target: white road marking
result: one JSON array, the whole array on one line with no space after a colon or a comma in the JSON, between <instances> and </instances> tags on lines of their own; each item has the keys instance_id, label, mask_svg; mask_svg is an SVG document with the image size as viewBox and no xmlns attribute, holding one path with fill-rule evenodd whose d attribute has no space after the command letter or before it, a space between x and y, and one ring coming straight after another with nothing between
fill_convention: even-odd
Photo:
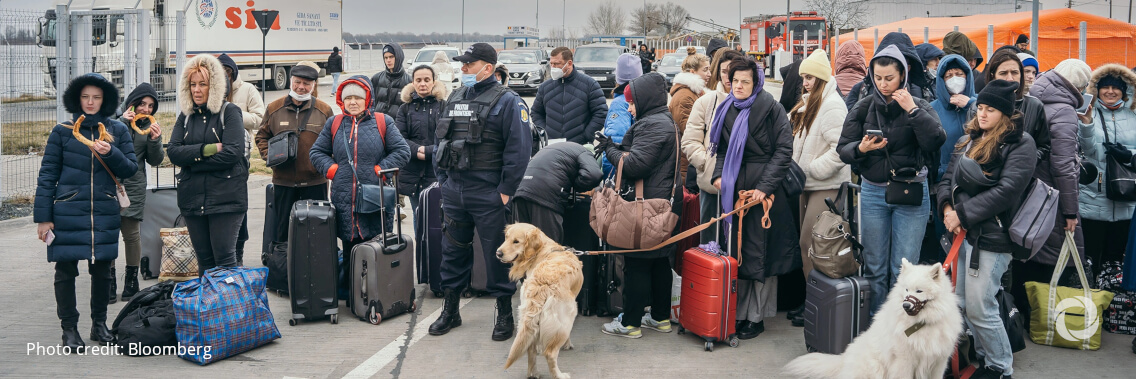
<instances>
[{"instance_id":1,"label":"white road marking","mask_svg":"<svg viewBox=\"0 0 1136 379\"><path fill-rule=\"evenodd\" d=\"M401 351L401 347L406 345L408 348L420 340L424 336L428 334L429 325L440 316L442 308L440 306L436 311L424 319L420 317L419 322L413 331L413 335L408 345L406 341L409 336L405 333L389 343L382 349L373 355L350 372L343 377L345 378L369 378L375 375L392 361L397 358ZM471 301L471 299L462 299L459 304L459 309L463 307Z\"/></svg>"}]
</instances>

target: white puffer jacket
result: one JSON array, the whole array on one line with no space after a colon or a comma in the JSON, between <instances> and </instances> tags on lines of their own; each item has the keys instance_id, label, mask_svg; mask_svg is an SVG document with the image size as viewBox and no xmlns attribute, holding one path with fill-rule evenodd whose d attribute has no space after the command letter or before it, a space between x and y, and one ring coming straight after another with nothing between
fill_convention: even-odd
<instances>
[{"instance_id":1,"label":"white puffer jacket","mask_svg":"<svg viewBox=\"0 0 1136 379\"><path fill-rule=\"evenodd\" d=\"M713 158L708 150L710 143L709 131L715 108L729 96L720 83L716 90L707 92L695 101L686 125L681 141L681 149L691 163L697 171L697 183L700 189L711 194L718 194L718 190L712 185L712 179L717 159Z\"/></svg>"},{"instance_id":2,"label":"white puffer jacket","mask_svg":"<svg viewBox=\"0 0 1136 379\"><path fill-rule=\"evenodd\" d=\"M848 111L842 99L837 92L836 83L829 83L825 88L820 109L806 136L794 135L793 159L802 169L806 176L804 191L838 189L843 182L851 180L851 171L850 166L842 162L836 149ZM804 94L800 101L807 103L810 94ZM802 106L797 113L805 112L806 107Z\"/></svg>"}]
</instances>

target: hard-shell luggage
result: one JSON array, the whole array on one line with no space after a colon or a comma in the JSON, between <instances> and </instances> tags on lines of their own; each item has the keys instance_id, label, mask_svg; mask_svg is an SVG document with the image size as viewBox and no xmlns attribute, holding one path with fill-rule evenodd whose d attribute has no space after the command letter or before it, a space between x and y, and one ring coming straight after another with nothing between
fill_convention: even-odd
<instances>
[{"instance_id":1,"label":"hard-shell luggage","mask_svg":"<svg viewBox=\"0 0 1136 379\"><path fill-rule=\"evenodd\" d=\"M278 238L278 232L275 228L277 224L276 212L274 198L274 185L269 182L266 187L265 213L262 236L262 256L267 254L271 251L273 243Z\"/></svg>"},{"instance_id":2,"label":"hard-shell luggage","mask_svg":"<svg viewBox=\"0 0 1136 379\"><path fill-rule=\"evenodd\" d=\"M396 232L389 232L387 226L383 225L383 233L369 241L357 245L352 249L351 286L352 297L351 306L353 315L377 325L384 319L415 310L414 257L413 240L402 233L400 218L401 208L396 206L394 221L396 225ZM397 188L398 169L380 170L380 174L394 178L395 182L393 188ZM379 188L392 188L383 185Z\"/></svg>"},{"instance_id":3,"label":"hard-shell luggage","mask_svg":"<svg viewBox=\"0 0 1136 379\"><path fill-rule=\"evenodd\" d=\"M288 243L279 243L270 245L270 250L262 254L262 265L268 269L266 281L266 288L271 291L275 292L281 296L285 296L289 294L288 275Z\"/></svg>"},{"instance_id":4,"label":"hard-shell luggage","mask_svg":"<svg viewBox=\"0 0 1136 379\"><path fill-rule=\"evenodd\" d=\"M310 320L328 317L333 324L337 323L338 305L337 292L338 272L338 248L335 236L337 228L334 206L328 201L302 200L294 203L290 215L287 250L287 274L292 314L289 324L295 326L299 320Z\"/></svg>"},{"instance_id":5,"label":"hard-shell luggage","mask_svg":"<svg viewBox=\"0 0 1136 379\"><path fill-rule=\"evenodd\" d=\"M597 250L600 245L599 238L594 231L588 224L591 200L590 196L579 194L572 194L565 212L563 220L564 230L564 245L581 251L588 251ZM584 282L580 292L577 297L578 313L583 316L590 316L596 313L599 297L598 277L600 260L607 258L591 255L577 256L582 261Z\"/></svg>"},{"instance_id":6,"label":"hard-shell luggage","mask_svg":"<svg viewBox=\"0 0 1136 379\"><path fill-rule=\"evenodd\" d=\"M441 243L443 236L442 231L441 188L435 183L422 190L419 199L419 207L415 211L415 224L414 228L417 239L416 250L416 262L418 283L428 284L431 291L436 297L443 297L443 291L441 284L440 268L442 257Z\"/></svg>"},{"instance_id":7,"label":"hard-shell luggage","mask_svg":"<svg viewBox=\"0 0 1136 379\"><path fill-rule=\"evenodd\" d=\"M871 294L869 283L863 276L858 274L843 278L834 279L814 269L810 272L806 282L804 317L805 321L804 329L806 348L811 352L820 352L830 354L840 354L853 339L870 326L869 314ZM856 201L860 186L845 181L839 192L842 198L832 200L830 207L839 209L841 217L847 222L854 241L851 248L855 257L861 257L861 246L855 241L860 241L859 226L859 208ZM835 207L836 202L841 202L844 207Z\"/></svg>"},{"instance_id":8,"label":"hard-shell luggage","mask_svg":"<svg viewBox=\"0 0 1136 379\"><path fill-rule=\"evenodd\" d=\"M699 195L698 191L692 192L688 189L684 188L682 202L682 212L679 224L679 228L676 234L690 229L697 226L701 223ZM676 245L678 251L685 251L698 245L700 236L696 234L679 241ZM682 264L683 266L682 254L678 254L675 258L673 267L676 272L682 272Z\"/></svg>"},{"instance_id":9,"label":"hard-shell luggage","mask_svg":"<svg viewBox=\"0 0 1136 379\"><path fill-rule=\"evenodd\" d=\"M735 332L737 300L737 284L738 262L732 257L722 254L715 244L711 244L710 249L699 247L692 248L683 252L682 290L681 290L678 334L684 334L688 331L704 339L706 351L713 351L714 342L727 342L733 347L739 347L739 340Z\"/></svg>"},{"instance_id":10,"label":"hard-shell luggage","mask_svg":"<svg viewBox=\"0 0 1136 379\"><path fill-rule=\"evenodd\" d=\"M140 274L143 279L158 279L162 258L163 245L160 233L161 228L173 228L180 215L180 209L177 204L177 189L176 180L173 179L175 169L159 169L146 165L149 186L146 190L146 199L143 211L143 221L140 225L140 233L141 251ZM163 183L163 171L167 180Z\"/></svg>"},{"instance_id":11,"label":"hard-shell luggage","mask_svg":"<svg viewBox=\"0 0 1136 379\"><path fill-rule=\"evenodd\" d=\"M623 312L624 256L621 254L605 254L598 257L598 271L597 278L598 280L596 315L603 317L614 316Z\"/></svg>"}]
</instances>

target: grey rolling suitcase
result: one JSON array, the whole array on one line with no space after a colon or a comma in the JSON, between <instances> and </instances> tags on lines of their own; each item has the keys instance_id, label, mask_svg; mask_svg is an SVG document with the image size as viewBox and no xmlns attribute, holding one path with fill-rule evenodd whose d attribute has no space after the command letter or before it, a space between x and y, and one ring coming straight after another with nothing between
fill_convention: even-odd
<instances>
[{"instance_id":1,"label":"grey rolling suitcase","mask_svg":"<svg viewBox=\"0 0 1136 379\"><path fill-rule=\"evenodd\" d=\"M871 293L869 283L861 274L838 279L834 279L814 269L807 278L804 314L804 339L808 351L830 354L841 354L852 340L869 327L871 321L869 316ZM844 206L839 212L849 224L855 238L859 242L858 211L855 200L860 186L844 182L842 192L846 198L836 200L843 202ZM859 243L853 243L854 252L858 258L861 252L857 251Z\"/></svg>"},{"instance_id":2,"label":"grey rolling suitcase","mask_svg":"<svg viewBox=\"0 0 1136 379\"><path fill-rule=\"evenodd\" d=\"M289 324L295 326L299 320L309 320L329 317L332 324L336 324L338 320L337 284L338 280L338 250L336 238L336 226L335 207L328 201L302 200L294 203L290 215L290 223L288 231L287 266L287 278L292 314Z\"/></svg>"},{"instance_id":3,"label":"grey rolling suitcase","mask_svg":"<svg viewBox=\"0 0 1136 379\"><path fill-rule=\"evenodd\" d=\"M149 186L146 190L146 198L143 213L143 221L140 225L141 254L140 271L140 276L146 280L159 278L163 245L159 233L161 228L174 228L181 213L177 203L177 186L176 179L162 182L162 171L166 171L168 179L172 179L175 169L163 170L146 165L144 169L149 170L147 174Z\"/></svg>"},{"instance_id":4,"label":"grey rolling suitcase","mask_svg":"<svg viewBox=\"0 0 1136 379\"><path fill-rule=\"evenodd\" d=\"M403 313L412 312L416 309L415 301L416 295L414 276L415 270L413 240L408 236L402 234L400 218L401 208L396 206L394 219L397 226L396 232L388 232L384 224L383 233L369 241L357 245L352 249L351 284L351 309L353 314L361 319L377 325L383 320ZM381 170L380 175L392 176L395 181L394 185L397 189L397 169Z\"/></svg>"},{"instance_id":5,"label":"grey rolling suitcase","mask_svg":"<svg viewBox=\"0 0 1136 379\"><path fill-rule=\"evenodd\" d=\"M482 251L482 245L480 237L475 228L473 236L471 251L473 256L473 264L470 276L470 282L463 293L463 297L469 298L474 297L482 297L488 295L488 290L487 265L485 257Z\"/></svg>"}]
</instances>

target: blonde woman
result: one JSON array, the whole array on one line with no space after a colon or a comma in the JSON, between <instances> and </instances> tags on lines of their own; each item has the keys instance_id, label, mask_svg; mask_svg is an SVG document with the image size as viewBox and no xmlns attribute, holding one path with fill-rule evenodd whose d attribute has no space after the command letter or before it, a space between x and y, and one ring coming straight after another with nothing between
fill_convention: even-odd
<instances>
[{"instance_id":1,"label":"blonde woman","mask_svg":"<svg viewBox=\"0 0 1136 379\"><path fill-rule=\"evenodd\" d=\"M695 47L688 47L688 55L683 61L681 67L682 71L673 78L673 85L670 90L671 97L668 108L674 119L676 125L683 125L679 129L679 137L681 138L695 102L705 91L707 82L710 78L710 60L707 56L695 53ZM684 154L680 154L680 182L684 183L689 163Z\"/></svg>"}]
</instances>

